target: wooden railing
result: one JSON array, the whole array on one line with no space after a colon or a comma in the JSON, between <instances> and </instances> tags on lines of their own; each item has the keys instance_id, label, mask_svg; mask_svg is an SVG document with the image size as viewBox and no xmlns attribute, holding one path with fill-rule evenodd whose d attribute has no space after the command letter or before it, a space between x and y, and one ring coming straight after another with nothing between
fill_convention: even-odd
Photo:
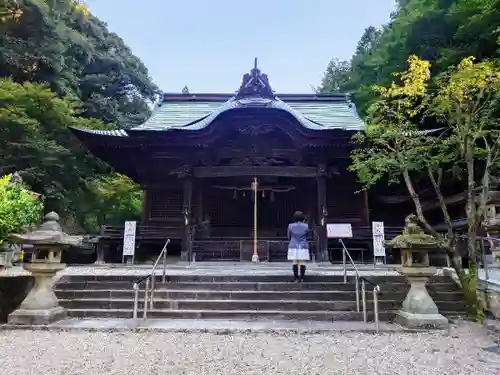
<instances>
[{"instance_id":1,"label":"wooden railing","mask_svg":"<svg viewBox=\"0 0 500 375\"><path fill-rule=\"evenodd\" d=\"M193 241L192 246L193 259L196 261L252 261L253 247L254 244L252 239L233 239L229 240L219 239L212 239L208 240L197 240ZM259 261L287 261L288 241L276 239L257 240L257 245L259 257ZM316 241L309 241L309 247L312 258L316 253Z\"/></svg>"},{"instance_id":2,"label":"wooden railing","mask_svg":"<svg viewBox=\"0 0 500 375\"><path fill-rule=\"evenodd\" d=\"M165 238L181 238L183 233L184 228L177 226L159 226L137 225L136 232L136 240L143 241L148 241L165 240ZM100 236L102 240L114 241L115 240L122 240L124 233L124 226L105 226L107 225L101 227Z\"/></svg>"}]
</instances>

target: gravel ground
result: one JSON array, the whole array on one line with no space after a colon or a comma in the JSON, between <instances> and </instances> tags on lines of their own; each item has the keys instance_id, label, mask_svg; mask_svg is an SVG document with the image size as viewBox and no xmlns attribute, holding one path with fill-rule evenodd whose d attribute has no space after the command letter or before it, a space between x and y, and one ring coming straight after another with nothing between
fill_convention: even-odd
<instances>
[{"instance_id":1,"label":"gravel ground","mask_svg":"<svg viewBox=\"0 0 500 375\"><path fill-rule=\"evenodd\" d=\"M72 375L121 374L125 375L176 374L218 375L231 374L245 375L284 374L290 375L299 374L343 374L347 375L376 374L421 375L500 374L500 355L484 350L495 345L485 331L473 325L461 324L449 333L389 334L334 333L313 335L241 334L216 335L205 333L132 333L30 331L18 330L0 332L0 371L2 375Z\"/></svg>"}]
</instances>

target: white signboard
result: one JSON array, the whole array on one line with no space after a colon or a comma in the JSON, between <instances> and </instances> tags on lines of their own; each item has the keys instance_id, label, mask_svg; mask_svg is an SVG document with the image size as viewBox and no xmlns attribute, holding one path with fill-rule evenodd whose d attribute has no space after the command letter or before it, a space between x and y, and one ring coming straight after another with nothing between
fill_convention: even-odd
<instances>
[{"instance_id":1,"label":"white signboard","mask_svg":"<svg viewBox=\"0 0 500 375\"><path fill-rule=\"evenodd\" d=\"M373 249L374 257L384 257L386 256L384 243L385 239L384 228L384 223L382 222L372 222L373 245Z\"/></svg>"},{"instance_id":2,"label":"white signboard","mask_svg":"<svg viewBox=\"0 0 500 375\"><path fill-rule=\"evenodd\" d=\"M327 224L327 237L330 238L351 238L353 237L352 228L351 224L340 223L338 224Z\"/></svg>"},{"instance_id":3,"label":"white signboard","mask_svg":"<svg viewBox=\"0 0 500 375\"><path fill-rule=\"evenodd\" d=\"M123 251L122 256L134 256L135 252L135 247L136 225L136 221L126 221L125 223L124 234Z\"/></svg>"}]
</instances>

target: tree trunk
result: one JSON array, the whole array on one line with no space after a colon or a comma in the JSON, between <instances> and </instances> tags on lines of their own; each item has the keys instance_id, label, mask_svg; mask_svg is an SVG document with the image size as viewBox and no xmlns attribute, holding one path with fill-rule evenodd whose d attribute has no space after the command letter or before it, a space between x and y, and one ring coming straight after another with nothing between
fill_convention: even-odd
<instances>
[{"instance_id":1,"label":"tree trunk","mask_svg":"<svg viewBox=\"0 0 500 375\"><path fill-rule=\"evenodd\" d=\"M461 264L458 263L455 258L456 252L455 247L456 241L451 237L444 242L443 247L449 258L452 267L455 271L459 280L462 292L463 292L466 305L466 311L468 316L475 320L482 320L482 308L477 293L477 267L475 259L469 265L468 273L466 273ZM427 230L438 240L443 241L443 237L432 228L425 218L419 197L414 188L408 170L402 170L402 173L406 186L415 206L417 215L421 222L425 225ZM474 233L474 242L476 238ZM467 246L471 246L469 242ZM475 246L474 248L474 255L475 253Z\"/></svg>"},{"instance_id":2,"label":"tree trunk","mask_svg":"<svg viewBox=\"0 0 500 375\"><path fill-rule=\"evenodd\" d=\"M425 218L423 211L422 205L419 197L414 187L410 177L408 169L405 168L401 170L406 187L412 199L416 210L417 217L429 232L433 234L437 238L439 238L439 234L435 231Z\"/></svg>"}]
</instances>

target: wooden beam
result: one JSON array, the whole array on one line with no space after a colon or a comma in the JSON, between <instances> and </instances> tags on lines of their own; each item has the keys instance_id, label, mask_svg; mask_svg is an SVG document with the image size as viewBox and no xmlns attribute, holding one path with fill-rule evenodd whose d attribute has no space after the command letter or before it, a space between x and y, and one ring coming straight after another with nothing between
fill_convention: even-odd
<instances>
[{"instance_id":1,"label":"wooden beam","mask_svg":"<svg viewBox=\"0 0 500 375\"><path fill-rule=\"evenodd\" d=\"M293 166L224 166L218 167L196 167L193 169L193 173L196 178L232 177L233 176L267 176L290 177L312 178L317 176L317 167Z\"/></svg>"}]
</instances>

